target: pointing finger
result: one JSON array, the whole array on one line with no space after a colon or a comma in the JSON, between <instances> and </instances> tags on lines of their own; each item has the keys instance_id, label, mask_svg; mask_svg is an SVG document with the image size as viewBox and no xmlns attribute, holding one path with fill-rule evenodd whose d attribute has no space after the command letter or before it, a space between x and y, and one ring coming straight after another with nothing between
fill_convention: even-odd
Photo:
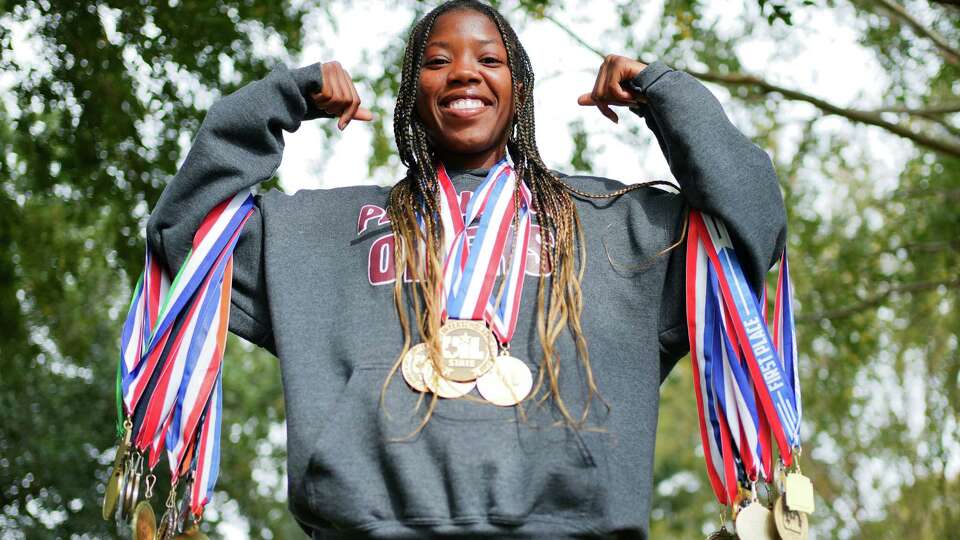
<instances>
[{"instance_id":1,"label":"pointing finger","mask_svg":"<svg viewBox=\"0 0 960 540\"><path fill-rule=\"evenodd\" d=\"M369 121L373 120L373 116L372 112L368 109L361 107L359 107L353 117L354 120L363 121Z\"/></svg>"}]
</instances>

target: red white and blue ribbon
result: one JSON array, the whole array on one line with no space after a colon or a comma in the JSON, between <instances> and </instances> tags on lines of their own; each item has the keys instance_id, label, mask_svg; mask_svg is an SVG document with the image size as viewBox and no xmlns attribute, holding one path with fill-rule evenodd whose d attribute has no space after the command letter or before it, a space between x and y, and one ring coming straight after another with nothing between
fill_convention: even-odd
<instances>
[{"instance_id":1,"label":"red white and blue ribbon","mask_svg":"<svg viewBox=\"0 0 960 540\"><path fill-rule=\"evenodd\" d=\"M711 485L721 504L733 504L737 493L737 482L756 481L760 474L770 480L772 457L771 428L785 465L792 463L792 449L800 446L799 429L800 414L796 348L788 267L785 254L780 264L773 339L769 334L763 308L763 298L755 296L742 271L724 225L714 218L692 210L688 229L686 280L687 319L701 436Z\"/></svg>"},{"instance_id":2,"label":"red white and blue ribbon","mask_svg":"<svg viewBox=\"0 0 960 540\"><path fill-rule=\"evenodd\" d=\"M455 319L486 320L501 343L506 344L512 338L518 315L531 228L531 195L526 185L520 184L520 205L516 204L514 195L518 180L510 162L505 158L492 167L470 200L465 210L461 208L460 199L442 164L438 168L440 221L444 229L443 294L444 316ZM510 253L501 295L493 293L502 260ZM479 218L476 233L471 241L466 228ZM517 227L510 242L512 227L516 217Z\"/></svg>"},{"instance_id":3,"label":"red white and blue ribbon","mask_svg":"<svg viewBox=\"0 0 960 540\"><path fill-rule=\"evenodd\" d=\"M121 415L133 419L133 446L147 454L149 468L155 467L166 448L174 482L193 466L195 496L190 499L198 516L209 497L217 478L221 401L221 369L228 324L232 278L232 255L243 226L254 210L253 194L248 192L235 195L215 207L204 219L195 235L192 249L172 282L152 253L148 242L144 272L137 284L121 336L120 364L118 371L118 406Z\"/></svg>"}]
</instances>

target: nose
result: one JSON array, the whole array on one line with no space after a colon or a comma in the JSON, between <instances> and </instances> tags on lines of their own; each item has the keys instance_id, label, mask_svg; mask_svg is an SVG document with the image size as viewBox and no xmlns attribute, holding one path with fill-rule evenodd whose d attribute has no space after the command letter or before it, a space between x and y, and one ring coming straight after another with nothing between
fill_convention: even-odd
<instances>
[{"instance_id":1,"label":"nose","mask_svg":"<svg viewBox=\"0 0 960 540\"><path fill-rule=\"evenodd\" d=\"M453 64L448 76L448 83L458 83L464 85L481 82L481 78L479 70L479 63L474 59L461 57L454 60Z\"/></svg>"}]
</instances>

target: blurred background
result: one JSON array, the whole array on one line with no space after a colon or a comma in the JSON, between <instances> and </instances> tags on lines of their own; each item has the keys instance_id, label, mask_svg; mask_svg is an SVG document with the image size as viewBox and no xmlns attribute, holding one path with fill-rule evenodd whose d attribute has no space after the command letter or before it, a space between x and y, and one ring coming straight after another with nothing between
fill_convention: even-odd
<instances>
[{"instance_id":1,"label":"blurred background","mask_svg":"<svg viewBox=\"0 0 960 540\"><path fill-rule=\"evenodd\" d=\"M628 110L616 126L593 109L577 107L576 96L590 90L603 53L618 53L687 70L707 83L738 127L770 153L778 169L789 213L789 239L797 304L804 406L804 472L813 479L818 496L812 538L939 539L960 535L960 310L960 211L960 2L953 0L652 0L647 1L511 0L496 3L518 30L537 71L536 105L540 148L549 166L566 172L587 171L628 182L671 177L652 135ZM376 121L337 132L334 121L314 120L288 136L283 166L263 189L299 190L394 181L402 175L393 144L392 114L405 36L413 20L436 4L408 0L255 2L243 0L56 2L0 1L0 538L112 538L116 527L100 518L100 502L115 446L114 381L121 321L143 262L143 230L150 209L176 171L210 104L282 63L293 66L338 59L350 73ZM221 480L203 525L214 537L303 538L286 507L284 410L277 360L232 336L226 361ZM698 435L689 361L684 360L663 385L651 528L652 538L699 538L718 524L718 509L708 485Z\"/></svg>"}]
</instances>

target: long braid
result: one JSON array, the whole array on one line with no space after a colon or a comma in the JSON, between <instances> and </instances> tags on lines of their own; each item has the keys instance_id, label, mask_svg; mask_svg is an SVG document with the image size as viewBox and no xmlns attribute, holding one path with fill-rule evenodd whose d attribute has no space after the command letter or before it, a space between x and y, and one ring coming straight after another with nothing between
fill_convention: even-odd
<instances>
[{"instance_id":1,"label":"long braid","mask_svg":"<svg viewBox=\"0 0 960 540\"><path fill-rule=\"evenodd\" d=\"M581 282L584 274L585 248L582 228L572 195L589 198L615 197L653 183L628 186L607 194L593 194L580 191L566 184L543 163L536 142L533 95L534 74L530 60L513 29L496 9L475 0L451 0L430 11L412 28L406 45L394 119L395 138L401 161L407 168L407 176L392 188L388 200L388 212L395 240L394 265L396 274L394 297L404 336L404 345L382 388L381 404L391 379L411 345L411 329L404 300L404 275L409 272L409 297L415 316L415 325L438 372L440 310L439 293L442 281L439 247L443 245L443 229L438 220L436 159L424 125L415 110L422 61L428 38L438 17L445 13L458 10L473 10L486 16L495 23L504 43L512 78L514 113L506 148L512 157L517 178L529 187L541 234L540 251L540 273L537 296L537 329L543 352L536 384L530 395L537 396L545 384L550 388L536 401L542 404L550 396L568 426L579 427L587 420L591 403L598 394L581 325L582 297ZM586 404L579 418L575 420L560 395L560 362L555 350L555 342L566 328L574 337L578 357L583 364L588 390ZM438 398L434 395L420 424L411 436L425 426L435 407ZM520 205L520 185L518 181L514 193L514 205Z\"/></svg>"}]
</instances>

